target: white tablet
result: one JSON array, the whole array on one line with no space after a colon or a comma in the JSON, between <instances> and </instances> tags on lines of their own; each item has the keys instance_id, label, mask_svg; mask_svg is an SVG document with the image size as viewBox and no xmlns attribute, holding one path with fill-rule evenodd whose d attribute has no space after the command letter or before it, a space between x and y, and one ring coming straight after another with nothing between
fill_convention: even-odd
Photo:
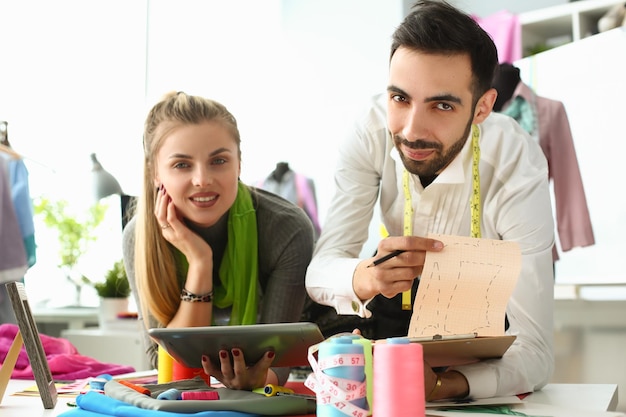
<instances>
[{"instance_id":1,"label":"white tablet","mask_svg":"<svg viewBox=\"0 0 626 417\"><path fill-rule=\"evenodd\" d=\"M226 326L191 327L183 328L155 328L149 329L149 334L178 362L188 367L198 368L202 366L201 361L202 355L207 355L214 364L219 364L219 351L225 349L229 351L236 347L241 349L248 365L252 365L259 361L267 351L275 351L275 356L272 366L279 367L305 366L309 364L307 356L309 347L325 340L317 324L308 322L296 322L294 323L284 323Z\"/></svg>"}]
</instances>

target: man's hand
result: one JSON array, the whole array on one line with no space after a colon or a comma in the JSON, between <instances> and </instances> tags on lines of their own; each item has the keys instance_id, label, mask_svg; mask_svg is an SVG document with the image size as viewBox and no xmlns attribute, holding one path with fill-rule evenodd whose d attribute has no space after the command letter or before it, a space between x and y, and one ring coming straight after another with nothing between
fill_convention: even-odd
<instances>
[{"instance_id":1,"label":"man's hand","mask_svg":"<svg viewBox=\"0 0 626 417\"><path fill-rule=\"evenodd\" d=\"M411 236L402 237L388 237L379 242L377 256L364 260L358 264L353 276L353 288L357 296L362 300L367 300L379 294L391 299L397 294L410 289L414 279L422 273L427 251L441 251L444 243L433 239ZM404 252L378 265L372 266L373 261L397 250L403 250Z\"/></svg>"},{"instance_id":2,"label":"man's hand","mask_svg":"<svg viewBox=\"0 0 626 417\"><path fill-rule=\"evenodd\" d=\"M442 373L436 374L427 362L424 362L424 388L426 401L433 401L445 399L457 399L466 398L469 394L469 385L467 380L464 375L457 371L453 370L449 370Z\"/></svg>"}]
</instances>

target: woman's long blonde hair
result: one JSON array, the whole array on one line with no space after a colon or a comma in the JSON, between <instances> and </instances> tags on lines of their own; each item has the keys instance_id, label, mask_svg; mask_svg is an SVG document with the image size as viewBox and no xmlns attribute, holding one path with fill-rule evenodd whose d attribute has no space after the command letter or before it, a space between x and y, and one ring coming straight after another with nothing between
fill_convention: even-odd
<instances>
[{"instance_id":1,"label":"woman's long blonde hair","mask_svg":"<svg viewBox=\"0 0 626 417\"><path fill-rule=\"evenodd\" d=\"M156 175L155 159L164 140L174 129L183 125L196 124L208 121L222 123L230 132L237 145L240 157L240 137L235 117L221 104L212 100L179 92L168 94L150 110L144 125L144 169L143 190L137 201L136 214L135 247L135 275L141 310L146 326L151 326L150 315L161 325L166 326L178 310L180 299L180 295L185 278L178 270L173 246L163 238L161 229L154 214L157 191L153 181Z\"/></svg>"}]
</instances>

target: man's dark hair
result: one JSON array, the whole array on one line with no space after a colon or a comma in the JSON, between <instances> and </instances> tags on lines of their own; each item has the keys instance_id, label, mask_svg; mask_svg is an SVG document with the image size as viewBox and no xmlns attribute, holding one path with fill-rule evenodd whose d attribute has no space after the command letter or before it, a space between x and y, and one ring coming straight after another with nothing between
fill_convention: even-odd
<instances>
[{"instance_id":1,"label":"man's dark hair","mask_svg":"<svg viewBox=\"0 0 626 417\"><path fill-rule=\"evenodd\" d=\"M492 39L478 24L474 19L444 1L420 0L412 6L411 11L392 35L391 58L399 47L403 47L420 52L436 54L469 54L473 75L473 91L475 101L491 87L498 65L497 49Z\"/></svg>"}]
</instances>

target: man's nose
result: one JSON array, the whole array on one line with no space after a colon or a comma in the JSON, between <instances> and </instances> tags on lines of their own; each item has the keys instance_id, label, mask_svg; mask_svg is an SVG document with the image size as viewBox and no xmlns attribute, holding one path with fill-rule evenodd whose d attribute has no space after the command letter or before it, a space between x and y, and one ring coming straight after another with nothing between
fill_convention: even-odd
<instances>
[{"instance_id":1,"label":"man's nose","mask_svg":"<svg viewBox=\"0 0 626 417\"><path fill-rule=\"evenodd\" d=\"M426 133L427 129L425 123L425 118L414 109L406 114L404 125L402 129L402 133L405 139L411 142L426 137Z\"/></svg>"}]
</instances>

